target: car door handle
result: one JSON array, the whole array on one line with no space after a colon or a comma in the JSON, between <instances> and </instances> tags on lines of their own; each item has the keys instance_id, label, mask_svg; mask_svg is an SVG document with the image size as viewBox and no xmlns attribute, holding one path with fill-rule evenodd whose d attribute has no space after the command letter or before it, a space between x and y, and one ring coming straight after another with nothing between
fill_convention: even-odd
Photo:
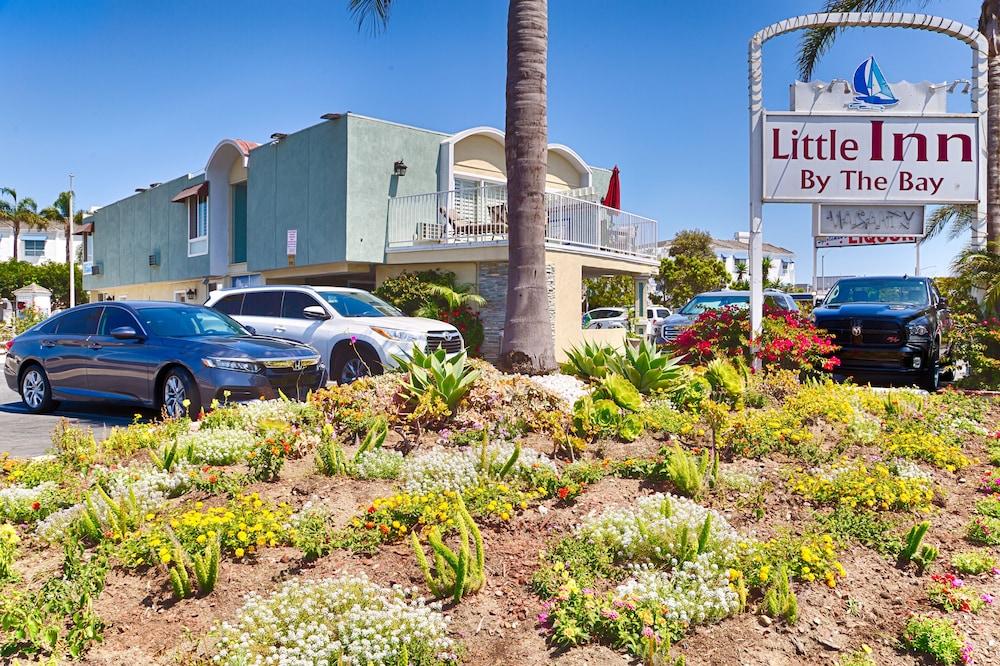
<instances>
[{"instance_id":1,"label":"car door handle","mask_svg":"<svg viewBox=\"0 0 1000 666\"><path fill-rule=\"evenodd\" d=\"M98 342L92 342L87 345L89 349L97 350L102 349L103 345Z\"/></svg>"},{"instance_id":2,"label":"car door handle","mask_svg":"<svg viewBox=\"0 0 1000 666\"><path fill-rule=\"evenodd\" d=\"M55 342L51 340L42 340L40 345L44 348L52 348L56 346Z\"/></svg>"},{"instance_id":3,"label":"car door handle","mask_svg":"<svg viewBox=\"0 0 1000 666\"><path fill-rule=\"evenodd\" d=\"M286 327L277 326L272 330L277 333L282 333L286 331Z\"/></svg>"}]
</instances>

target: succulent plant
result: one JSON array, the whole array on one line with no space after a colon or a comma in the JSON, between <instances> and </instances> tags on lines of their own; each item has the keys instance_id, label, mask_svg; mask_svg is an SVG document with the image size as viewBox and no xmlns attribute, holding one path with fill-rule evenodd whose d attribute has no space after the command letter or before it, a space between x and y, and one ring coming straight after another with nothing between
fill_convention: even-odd
<instances>
[{"instance_id":1,"label":"succulent plant","mask_svg":"<svg viewBox=\"0 0 1000 666\"><path fill-rule=\"evenodd\" d=\"M642 394L669 389L681 379L682 373L680 364L681 358L662 353L652 344L644 340L637 347L627 346L623 355L616 355L609 359L608 364L613 371L625 378Z\"/></svg>"}]
</instances>

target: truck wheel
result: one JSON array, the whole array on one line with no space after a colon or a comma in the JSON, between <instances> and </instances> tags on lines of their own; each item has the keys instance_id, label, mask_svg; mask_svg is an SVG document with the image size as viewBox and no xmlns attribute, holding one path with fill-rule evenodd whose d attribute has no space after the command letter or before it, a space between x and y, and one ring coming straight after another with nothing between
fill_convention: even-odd
<instances>
[{"instance_id":1,"label":"truck wheel","mask_svg":"<svg viewBox=\"0 0 1000 666\"><path fill-rule=\"evenodd\" d=\"M937 347L933 347L928 355L928 366L925 371L922 383L922 387L929 392L934 393L940 389L941 377L941 364Z\"/></svg>"}]
</instances>

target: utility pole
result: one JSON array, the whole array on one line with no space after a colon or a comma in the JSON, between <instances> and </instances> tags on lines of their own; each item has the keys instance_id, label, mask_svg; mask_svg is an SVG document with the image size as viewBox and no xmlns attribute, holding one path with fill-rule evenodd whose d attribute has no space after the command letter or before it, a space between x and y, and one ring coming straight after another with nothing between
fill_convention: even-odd
<instances>
[{"instance_id":1,"label":"utility pole","mask_svg":"<svg viewBox=\"0 0 1000 666\"><path fill-rule=\"evenodd\" d=\"M74 216L73 203L74 196L73 185L74 175L69 173L68 221L67 219L67 232L69 235L68 245L69 249L68 263L69 283L69 308L75 307L75 254L73 244L74 225L73 216Z\"/></svg>"}]
</instances>

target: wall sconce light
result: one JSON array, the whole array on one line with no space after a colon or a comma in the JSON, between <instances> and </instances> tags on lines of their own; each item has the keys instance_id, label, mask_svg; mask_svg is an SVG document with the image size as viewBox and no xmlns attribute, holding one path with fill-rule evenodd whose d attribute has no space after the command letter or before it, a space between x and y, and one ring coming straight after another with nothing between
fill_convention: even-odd
<instances>
[{"instance_id":1,"label":"wall sconce light","mask_svg":"<svg viewBox=\"0 0 1000 666\"><path fill-rule=\"evenodd\" d=\"M275 141L280 141L286 138L288 135L285 133L276 132L271 134L270 138Z\"/></svg>"},{"instance_id":2,"label":"wall sconce light","mask_svg":"<svg viewBox=\"0 0 1000 666\"><path fill-rule=\"evenodd\" d=\"M843 94L851 94L852 90L848 81L843 79L833 79L829 85L829 91L833 92L833 89L837 83L843 83Z\"/></svg>"},{"instance_id":3,"label":"wall sconce light","mask_svg":"<svg viewBox=\"0 0 1000 666\"><path fill-rule=\"evenodd\" d=\"M964 94L968 94L971 89L971 80L955 80L948 86L947 91L949 93L954 93L957 87L961 84L963 85L962 92Z\"/></svg>"},{"instance_id":4,"label":"wall sconce light","mask_svg":"<svg viewBox=\"0 0 1000 666\"><path fill-rule=\"evenodd\" d=\"M198 292L197 288L190 288L186 290L186 295L188 299L193 299L197 297L198 293Z\"/></svg>"},{"instance_id":5,"label":"wall sconce light","mask_svg":"<svg viewBox=\"0 0 1000 666\"><path fill-rule=\"evenodd\" d=\"M393 170L393 175L399 177L405 176L408 167L407 166L402 159L400 159L394 163Z\"/></svg>"}]
</instances>

